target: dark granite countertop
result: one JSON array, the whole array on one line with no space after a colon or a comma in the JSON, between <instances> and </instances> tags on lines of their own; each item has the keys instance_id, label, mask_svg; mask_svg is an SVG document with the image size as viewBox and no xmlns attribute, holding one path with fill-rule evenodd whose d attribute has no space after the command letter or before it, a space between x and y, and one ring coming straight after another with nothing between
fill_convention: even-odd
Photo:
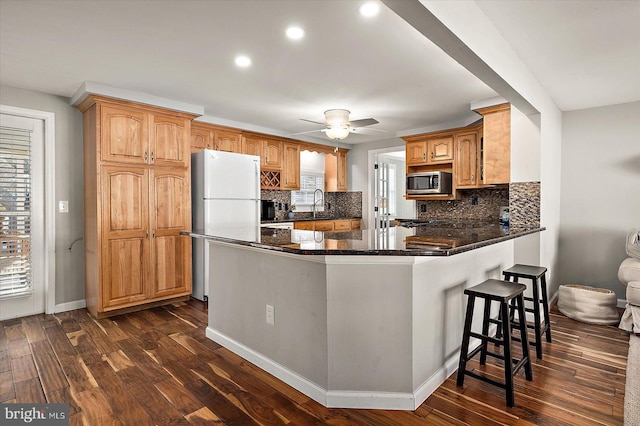
<instances>
[{"instance_id":1,"label":"dark granite countertop","mask_svg":"<svg viewBox=\"0 0 640 426\"><path fill-rule=\"evenodd\" d=\"M346 232L325 232L283 229L264 227L260 228L260 241L244 241L207 235L197 230L191 232L185 231L181 234L199 238L204 238L241 245L302 255L372 255L395 256L448 256L545 230L544 227L535 227L514 229L494 223L467 223L465 227L462 222L441 221L441 222L411 228L402 226L395 226L380 230L357 230Z\"/></svg>"}]
</instances>

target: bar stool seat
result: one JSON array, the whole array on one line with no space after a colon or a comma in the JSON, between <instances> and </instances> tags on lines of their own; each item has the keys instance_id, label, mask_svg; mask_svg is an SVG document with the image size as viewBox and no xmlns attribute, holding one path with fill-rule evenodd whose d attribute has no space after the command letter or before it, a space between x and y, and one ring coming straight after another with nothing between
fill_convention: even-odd
<instances>
[{"instance_id":1,"label":"bar stool seat","mask_svg":"<svg viewBox=\"0 0 640 426\"><path fill-rule=\"evenodd\" d=\"M495 386L505 389L507 406L514 407L514 376L524 365L526 380L532 381L532 372L527 335L527 327L525 318L523 294L526 289L526 285L500 280L490 279L464 291L468 296L467 306L457 379L457 386L463 386L465 374ZM485 365L487 355L504 360L504 384L470 370L466 369L467 362L480 352L480 364ZM476 298L484 299L484 311L481 335L471 331L474 307ZM512 356L512 327L519 329L522 352L522 358L516 360ZM519 323L512 323L509 314L509 305L512 300L515 304L515 307L518 311ZM499 302L501 315L498 320L491 318L491 305L493 301ZM489 323L497 324L503 338L489 336ZM488 341L503 347L503 354L491 352L487 350ZM469 353L469 343L471 336L481 340L481 344Z\"/></svg>"},{"instance_id":2,"label":"bar stool seat","mask_svg":"<svg viewBox=\"0 0 640 426\"><path fill-rule=\"evenodd\" d=\"M524 300L533 304L531 308L525 306L525 312L533 313L534 317L534 323L526 325L531 329L534 329L535 335L535 340L530 343L536 348L536 357L542 360L542 335L545 334L546 342L552 342L549 314L546 279L545 274L548 268L536 266L516 264L510 268L503 271L503 277L507 281L519 282L519 279L530 279L532 282L532 293L533 297L524 297ZM542 304L544 321L544 325L541 325L540 308L540 304ZM514 310L512 307L510 313L512 320Z\"/></svg>"}]
</instances>

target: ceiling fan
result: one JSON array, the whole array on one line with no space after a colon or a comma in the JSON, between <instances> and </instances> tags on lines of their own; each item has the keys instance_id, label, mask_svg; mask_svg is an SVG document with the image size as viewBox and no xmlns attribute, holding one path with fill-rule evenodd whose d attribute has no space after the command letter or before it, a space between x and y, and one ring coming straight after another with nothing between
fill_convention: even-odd
<instances>
[{"instance_id":1,"label":"ceiling fan","mask_svg":"<svg viewBox=\"0 0 640 426\"><path fill-rule=\"evenodd\" d=\"M350 111L343 109L330 109L324 112L325 118L325 123L304 119L300 119L303 121L310 122L324 127L322 128L296 134L304 134L316 132L322 132L331 139L338 141L346 138L351 133L359 132L361 128L379 123L375 118L368 118L350 121L349 118ZM366 129L371 130L385 132L382 129Z\"/></svg>"}]
</instances>

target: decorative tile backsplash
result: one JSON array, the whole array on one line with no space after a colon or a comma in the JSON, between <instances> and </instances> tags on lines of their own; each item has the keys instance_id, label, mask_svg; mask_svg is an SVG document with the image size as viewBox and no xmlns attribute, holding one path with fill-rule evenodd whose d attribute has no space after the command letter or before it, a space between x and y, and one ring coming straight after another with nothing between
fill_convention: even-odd
<instances>
[{"instance_id":1,"label":"decorative tile backsplash","mask_svg":"<svg viewBox=\"0 0 640 426\"><path fill-rule=\"evenodd\" d=\"M322 212L317 212L316 218L353 217L362 217L362 192L357 191L355 192L325 192L325 210ZM266 200L275 200L276 204L276 220L286 220L291 200L291 191L271 190L261 190L261 199ZM299 212L294 212L295 218L299 219L312 218L313 216L312 212Z\"/></svg>"},{"instance_id":2,"label":"decorative tile backsplash","mask_svg":"<svg viewBox=\"0 0 640 426\"><path fill-rule=\"evenodd\" d=\"M418 219L445 219L478 220L492 222L499 220L501 207L509 207L509 223L511 228L528 227L540 227L540 182L520 182L509 184L509 188L500 188L465 190L459 190L457 194L458 200L417 201Z\"/></svg>"},{"instance_id":3,"label":"decorative tile backsplash","mask_svg":"<svg viewBox=\"0 0 640 426\"><path fill-rule=\"evenodd\" d=\"M443 219L482 220L498 222L501 207L509 205L509 191L506 187L497 189L485 189L459 190L457 194L458 199L454 200L449 200L417 201L418 219Z\"/></svg>"},{"instance_id":4,"label":"decorative tile backsplash","mask_svg":"<svg viewBox=\"0 0 640 426\"><path fill-rule=\"evenodd\" d=\"M509 184L510 227L514 228L523 227L540 227L540 182L517 182Z\"/></svg>"}]
</instances>

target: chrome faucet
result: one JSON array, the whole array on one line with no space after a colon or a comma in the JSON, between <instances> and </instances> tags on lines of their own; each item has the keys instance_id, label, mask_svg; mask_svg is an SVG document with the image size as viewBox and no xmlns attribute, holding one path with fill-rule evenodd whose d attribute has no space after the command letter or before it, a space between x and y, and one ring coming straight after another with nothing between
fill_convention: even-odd
<instances>
[{"instance_id":1,"label":"chrome faucet","mask_svg":"<svg viewBox=\"0 0 640 426\"><path fill-rule=\"evenodd\" d=\"M323 202L324 198L323 192L321 189L317 189L314 191L313 198L313 217L315 220L316 216L316 208L318 201ZM320 199L316 200L316 195L319 191L320 193Z\"/></svg>"}]
</instances>

